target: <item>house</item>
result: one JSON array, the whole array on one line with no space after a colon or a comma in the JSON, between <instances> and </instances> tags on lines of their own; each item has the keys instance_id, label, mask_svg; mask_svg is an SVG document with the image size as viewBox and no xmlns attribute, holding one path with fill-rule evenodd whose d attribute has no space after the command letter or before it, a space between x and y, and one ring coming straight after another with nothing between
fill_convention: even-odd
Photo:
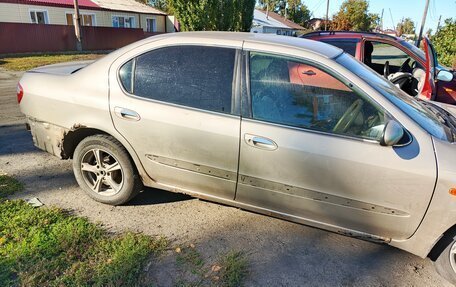
<instances>
[{"instance_id":1,"label":"house","mask_svg":"<svg viewBox=\"0 0 456 287\"><path fill-rule=\"evenodd\" d=\"M305 28L273 12L256 9L254 11L254 17L251 30L250 31L254 33L271 33L281 35L296 36L296 33L301 30L304 30Z\"/></svg>"},{"instance_id":2,"label":"house","mask_svg":"<svg viewBox=\"0 0 456 287\"><path fill-rule=\"evenodd\" d=\"M142 4L133 0L79 0L80 18L80 24L83 26L108 27L133 28L141 28L144 32L157 33L174 32L174 21L168 18L167 14L150 6ZM0 0L0 22L19 23L51 24L58 25L74 25L73 19L74 11L73 0Z\"/></svg>"}]
</instances>

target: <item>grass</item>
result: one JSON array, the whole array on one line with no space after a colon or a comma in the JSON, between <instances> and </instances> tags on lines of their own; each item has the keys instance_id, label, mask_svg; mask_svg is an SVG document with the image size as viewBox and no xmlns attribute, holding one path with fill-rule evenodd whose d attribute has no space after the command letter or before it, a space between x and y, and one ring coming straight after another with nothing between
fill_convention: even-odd
<instances>
[{"instance_id":1,"label":"grass","mask_svg":"<svg viewBox=\"0 0 456 287\"><path fill-rule=\"evenodd\" d=\"M22 184L20 182L13 178L3 173L0 173L0 201L2 200L1 199L13 194L14 193L22 190L23 188Z\"/></svg>"},{"instance_id":2,"label":"grass","mask_svg":"<svg viewBox=\"0 0 456 287\"><path fill-rule=\"evenodd\" d=\"M220 266L222 266L220 274L220 279L223 286L229 287L233 287L242 286L242 282L248 274L248 262L244 253L239 251L232 251L222 257Z\"/></svg>"},{"instance_id":3,"label":"grass","mask_svg":"<svg viewBox=\"0 0 456 287\"><path fill-rule=\"evenodd\" d=\"M167 240L162 237L153 237L134 233L110 234L99 225L90 222L87 218L77 217L64 210L55 207L35 208L21 200L7 200L5 197L21 190L24 186L15 179L4 174L0 174L0 287L15 286L154 286L155 282L149 282L145 266L168 248ZM208 265L192 243L189 247L175 249L176 263L182 273L175 273L176 286L215 286L234 287L243 286L243 282L248 273L248 262L244 253L232 251L220 257L216 263Z\"/></svg>"},{"instance_id":4,"label":"grass","mask_svg":"<svg viewBox=\"0 0 456 287\"><path fill-rule=\"evenodd\" d=\"M54 55L44 54L40 55L17 57L10 57L0 58L0 66L8 70L17 71L24 71L32 69L41 66L58 63L72 61L95 60L105 55L99 54L60 54Z\"/></svg>"},{"instance_id":5,"label":"grass","mask_svg":"<svg viewBox=\"0 0 456 287\"><path fill-rule=\"evenodd\" d=\"M178 248L178 254L176 260L177 264L184 272L174 286L179 287L198 287L209 286L232 287L238 287L242 286L245 279L248 274L248 261L244 252L234 251L229 252L219 258L217 262L212 264L205 263L201 254L194 247ZM185 272L189 272L191 276L189 276Z\"/></svg>"},{"instance_id":6,"label":"grass","mask_svg":"<svg viewBox=\"0 0 456 287\"><path fill-rule=\"evenodd\" d=\"M167 246L167 241L163 238L154 238L141 234L127 233L116 235L110 234L98 225L90 222L85 218L77 217L59 208L35 208L20 200L5 200L4 197L22 189L22 185L16 180L4 174L0 174L0 286L4 287L9 286L137 286L146 285L141 278L144 264L153 257L161 253Z\"/></svg>"}]
</instances>

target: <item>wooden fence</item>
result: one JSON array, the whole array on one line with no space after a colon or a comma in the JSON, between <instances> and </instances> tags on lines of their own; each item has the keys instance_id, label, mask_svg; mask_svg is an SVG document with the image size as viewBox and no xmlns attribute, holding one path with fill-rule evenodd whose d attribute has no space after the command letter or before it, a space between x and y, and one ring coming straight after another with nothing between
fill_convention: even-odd
<instances>
[{"instance_id":1,"label":"wooden fence","mask_svg":"<svg viewBox=\"0 0 456 287\"><path fill-rule=\"evenodd\" d=\"M32 53L43 52L56 52L75 51L77 43L73 26L65 25L32 24L22 23L10 23L0 22L0 54ZM116 49L149 36L160 33L145 33L141 28L123 28L101 27L85 27L81 27L82 41L82 46L84 51L110 50Z\"/></svg>"}]
</instances>

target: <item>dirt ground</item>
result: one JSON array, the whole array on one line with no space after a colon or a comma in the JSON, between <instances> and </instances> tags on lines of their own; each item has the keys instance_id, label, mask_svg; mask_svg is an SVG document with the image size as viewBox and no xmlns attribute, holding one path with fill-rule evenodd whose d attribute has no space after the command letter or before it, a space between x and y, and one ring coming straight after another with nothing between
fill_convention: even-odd
<instances>
[{"instance_id":1,"label":"dirt ground","mask_svg":"<svg viewBox=\"0 0 456 287\"><path fill-rule=\"evenodd\" d=\"M113 231L133 230L152 235L163 235L169 238L173 247L194 244L207 262L214 261L219 254L232 250L241 250L247 252L250 265L250 273L245 283L246 286L451 286L437 275L430 260L423 259L391 247L372 243L277 219L217 204L199 200L183 195L152 189L147 189L126 206L112 207L98 203L88 198L78 186L73 176L70 161L62 161L34 147L29 133L25 129L23 117L20 113L15 96L16 84L21 74L0 70L0 170L12 175L25 184L25 190L13 197L18 198L28 198L37 197L47 206L54 205L71 210L76 214L87 217L95 222L100 222L107 228ZM148 268L148 276L160 286L173 286L177 278L170 250L168 256L164 256L159 262Z\"/></svg>"}]
</instances>

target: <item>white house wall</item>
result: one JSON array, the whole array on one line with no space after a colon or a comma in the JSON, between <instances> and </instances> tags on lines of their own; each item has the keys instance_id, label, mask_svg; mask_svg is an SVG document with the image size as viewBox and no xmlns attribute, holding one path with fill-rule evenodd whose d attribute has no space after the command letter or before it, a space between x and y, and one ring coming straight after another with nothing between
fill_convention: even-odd
<instances>
[{"instance_id":1,"label":"white house wall","mask_svg":"<svg viewBox=\"0 0 456 287\"><path fill-rule=\"evenodd\" d=\"M66 14L71 13L75 11L70 8L54 7L50 6L30 5L7 3L0 3L0 22L31 23L30 11L37 10L41 11L43 10L47 11L49 24L67 25ZM97 26L112 27L112 16L120 16L135 17L135 28L141 27L145 32L146 28L146 18L156 18L156 24L157 32L166 32L165 27L166 16L160 15L143 14L123 12L98 10L80 9L80 14L90 14L95 15L95 25Z\"/></svg>"}]
</instances>

